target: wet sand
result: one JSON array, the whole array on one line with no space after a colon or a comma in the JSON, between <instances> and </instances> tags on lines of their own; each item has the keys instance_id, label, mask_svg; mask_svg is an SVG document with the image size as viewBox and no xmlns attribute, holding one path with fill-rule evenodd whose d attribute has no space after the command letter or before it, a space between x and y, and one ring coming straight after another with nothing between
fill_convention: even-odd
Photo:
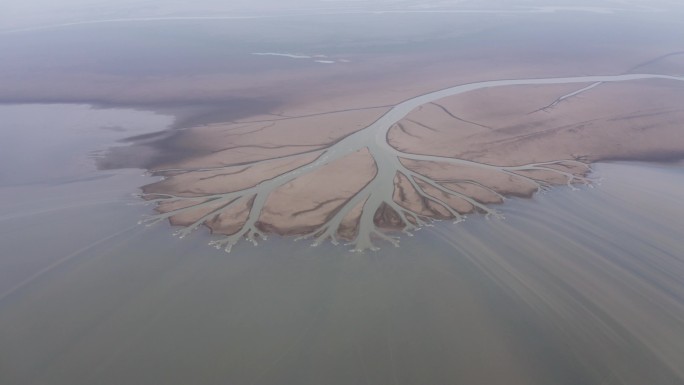
<instances>
[{"instance_id":1,"label":"wet sand","mask_svg":"<svg viewBox=\"0 0 684 385\"><path fill-rule=\"evenodd\" d=\"M581 159L588 162L607 160L657 160L680 159L684 157L684 139L681 134L681 123L684 119L684 113L680 101L684 99L684 87L676 81L644 80L631 82L611 83L590 82L582 85L558 85L503 87L486 89L443 99L413 112L399 123L405 130L395 125L389 135L390 143L404 151L449 156L496 164L513 164L546 161L556 159Z\"/></svg>"},{"instance_id":2,"label":"wet sand","mask_svg":"<svg viewBox=\"0 0 684 385\"><path fill-rule=\"evenodd\" d=\"M158 215L149 218L153 222L169 219L173 224L186 227L179 232L183 236L203 225L226 238L213 244L228 251L245 238L256 243L271 233L312 237L314 244L347 240L357 252L376 247L378 239L399 245L387 230L409 232L422 227L432 219L463 220L468 213L498 214L489 204L502 203L508 196L530 196L554 185L589 184L590 163L598 160L625 159L629 160L678 159L684 156L684 146L679 123L684 117L678 102L684 95L684 77L655 74L630 74L622 75L498 80L468 83L426 93L387 107L357 109L301 116L286 112L273 117L255 117L247 120L206 126L187 133L194 141L211 150L209 155L195 157L152 170L166 179L144 187L143 198L158 204ZM352 225L349 231L341 232L343 220Z\"/></svg>"}]
</instances>

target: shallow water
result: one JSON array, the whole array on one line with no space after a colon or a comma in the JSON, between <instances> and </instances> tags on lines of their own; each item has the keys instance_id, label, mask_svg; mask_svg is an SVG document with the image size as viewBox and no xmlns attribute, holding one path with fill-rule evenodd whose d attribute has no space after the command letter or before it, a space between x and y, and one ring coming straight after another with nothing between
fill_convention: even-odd
<instances>
[{"instance_id":1,"label":"shallow water","mask_svg":"<svg viewBox=\"0 0 684 385\"><path fill-rule=\"evenodd\" d=\"M532 199L512 199L500 208L506 220L487 220L474 216L457 225L442 223L403 240L400 249L382 243L381 251L358 254L329 245L312 248L304 243L275 238L256 247L241 242L230 255L206 246L209 238L203 231L182 240L175 239L168 224L148 228L135 223L153 207L136 205L135 188L150 181L140 170L94 171L89 155L119 137L157 130L170 123L170 118L152 114L62 106L60 111L73 119L88 110L89 119L108 127L90 141L71 148L53 140L35 159L9 150L11 141L0 141L4 158L0 197L0 383L17 384L446 384L676 384L684 381L684 245L684 209L679 200L684 193L684 170L678 165L598 164L595 175L604 178L598 188L573 191L563 187ZM82 137L71 119L53 118L50 127ZM41 132L47 125L23 119L25 139ZM28 106L3 107L3 117L33 115L11 109ZM49 159L75 159L69 167L50 165ZM131 120L117 119L135 113Z\"/></svg>"}]
</instances>

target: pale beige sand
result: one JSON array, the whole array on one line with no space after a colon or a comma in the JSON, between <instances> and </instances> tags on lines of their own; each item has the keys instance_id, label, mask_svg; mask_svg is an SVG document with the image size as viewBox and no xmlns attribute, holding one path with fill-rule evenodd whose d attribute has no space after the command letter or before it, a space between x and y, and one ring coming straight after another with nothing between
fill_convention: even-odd
<instances>
[{"instance_id":1,"label":"pale beige sand","mask_svg":"<svg viewBox=\"0 0 684 385\"><path fill-rule=\"evenodd\" d=\"M369 152L364 150L344 158L310 173L304 175L276 189L269 197L260 218L265 230L281 234L299 234L308 232L325 223L335 211L353 195L364 187L374 177L376 170ZM343 177L346 183L339 184Z\"/></svg>"},{"instance_id":2,"label":"pale beige sand","mask_svg":"<svg viewBox=\"0 0 684 385\"><path fill-rule=\"evenodd\" d=\"M413 230L431 219L462 219L463 214L479 212L489 215L497 213L489 205L502 203L506 196L528 196L554 185L588 183L589 163L599 160L623 159L638 160L675 158L684 155L684 137L681 133L684 111L680 105L684 92L681 82L662 80L639 81L600 84L578 95L561 98L592 84L528 86L506 86L469 92L422 105L390 128L387 134L388 149L376 148L371 139L359 150L320 167L316 163L343 150L344 138L370 125L387 111L390 107L372 108L385 102L369 103L371 108L298 116L290 111L253 117L236 122L199 127L186 132L187 137L209 150L209 155L200 156L155 170L168 178L144 188L145 198L158 201L159 219L169 218L173 224L187 226L185 233L204 223L214 232L234 236L226 241L228 249L244 235L254 241L268 233L306 235L316 241L349 239L360 249L373 247L371 237L385 238L383 230ZM411 158L410 154L437 156L434 160ZM403 153L397 158L387 152L392 147ZM384 171L388 164L394 168L388 177ZM392 166L392 158L400 162Z\"/></svg>"},{"instance_id":3,"label":"pale beige sand","mask_svg":"<svg viewBox=\"0 0 684 385\"><path fill-rule=\"evenodd\" d=\"M684 87L677 83L657 80L643 80L616 84L603 84L586 92L566 100L551 108L539 110L552 103L556 98L584 87L584 85L542 86L515 86L481 90L441 100L438 105L432 104L414 112L401 122L406 131L394 126L389 136L393 146L411 152L444 155L496 164L518 164L559 159L581 159L589 161L620 159L642 160L676 158L682 155L684 148L684 138L682 134ZM473 123L456 120L449 113L457 117ZM421 138L417 141L412 132Z\"/></svg>"}]
</instances>

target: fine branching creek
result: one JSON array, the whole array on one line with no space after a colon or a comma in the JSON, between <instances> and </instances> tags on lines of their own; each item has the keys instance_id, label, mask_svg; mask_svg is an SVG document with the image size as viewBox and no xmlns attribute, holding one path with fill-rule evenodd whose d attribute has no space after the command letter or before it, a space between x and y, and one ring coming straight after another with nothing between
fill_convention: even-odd
<instances>
[{"instance_id":1,"label":"fine branching creek","mask_svg":"<svg viewBox=\"0 0 684 385\"><path fill-rule=\"evenodd\" d=\"M225 232L223 238L211 241L211 245L228 251L244 238L255 244L271 231L261 225L260 218L269 197L275 190L295 180L351 155L361 153L372 158L375 168L373 177L352 195L333 201L324 221L296 234L301 238L312 239L314 246L328 240L335 244L343 240L348 242L353 251L375 250L378 241L385 241L397 246L399 241L392 233L402 231L407 234L427 225L434 219L464 220L466 212L478 212L488 216L499 216L498 212L469 192L475 189L495 197L495 201L502 202L509 193L496 185L472 176L479 172L503 176L516 183L526 184L536 191L544 190L554 184L589 184L590 165L581 159L559 159L550 161L502 166L451 157L406 152L393 147L388 139L388 131L415 109L447 97L487 88L531 85L592 84L557 99L547 109L567 99L605 83L658 79L673 81L684 81L684 77L653 74L626 74L607 76L589 76L485 81L460 85L421 95L395 105L373 123L325 147L269 159L229 164L220 167L153 170L158 175L169 177L189 173L226 171L266 165L270 162L297 161L296 167L247 187L234 190L225 185L226 192L206 194L177 194L164 191L145 191L141 198L158 205L159 213L144 219L145 223L151 224L194 212L193 220L176 233L182 237L203 225L217 221L218 217L237 207L246 207L235 231ZM421 171L417 163L428 164L441 168L468 170L463 178L440 179ZM421 201L421 207L429 207L427 211L405 203L398 195L407 195L407 190ZM353 223L353 231L340 231L345 221ZM554 175L551 179L538 175ZM160 209L164 205L171 208Z\"/></svg>"}]
</instances>

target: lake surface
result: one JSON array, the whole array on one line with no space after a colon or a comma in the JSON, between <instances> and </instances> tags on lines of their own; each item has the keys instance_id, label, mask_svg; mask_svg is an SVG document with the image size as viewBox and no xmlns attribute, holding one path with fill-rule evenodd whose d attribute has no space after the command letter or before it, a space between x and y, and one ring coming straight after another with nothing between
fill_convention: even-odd
<instances>
[{"instance_id":1,"label":"lake surface","mask_svg":"<svg viewBox=\"0 0 684 385\"><path fill-rule=\"evenodd\" d=\"M378 252L350 253L346 248L324 245L316 248L288 239L272 238L256 247L241 242L230 255L207 246L210 236L201 231L180 241L166 223L148 227L136 223L153 208L139 204L136 188L153 180L137 169L96 171L93 158L119 138L161 130L174 122L169 116L130 110L94 109L80 105L1 106L0 117L6 123L0 132L0 245L0 384L447 384L676 384L684 381L684 288L683 221L684 169L681 165L603 164L595 166L596 187L573 191L562 187L531 199L510 199L500 208L505 220L486 220L475 215L460 224L439 223L402 240L400 249L382 243ZM47 135L53 140L34 140Z\"/></svg>"}]
</instances>

